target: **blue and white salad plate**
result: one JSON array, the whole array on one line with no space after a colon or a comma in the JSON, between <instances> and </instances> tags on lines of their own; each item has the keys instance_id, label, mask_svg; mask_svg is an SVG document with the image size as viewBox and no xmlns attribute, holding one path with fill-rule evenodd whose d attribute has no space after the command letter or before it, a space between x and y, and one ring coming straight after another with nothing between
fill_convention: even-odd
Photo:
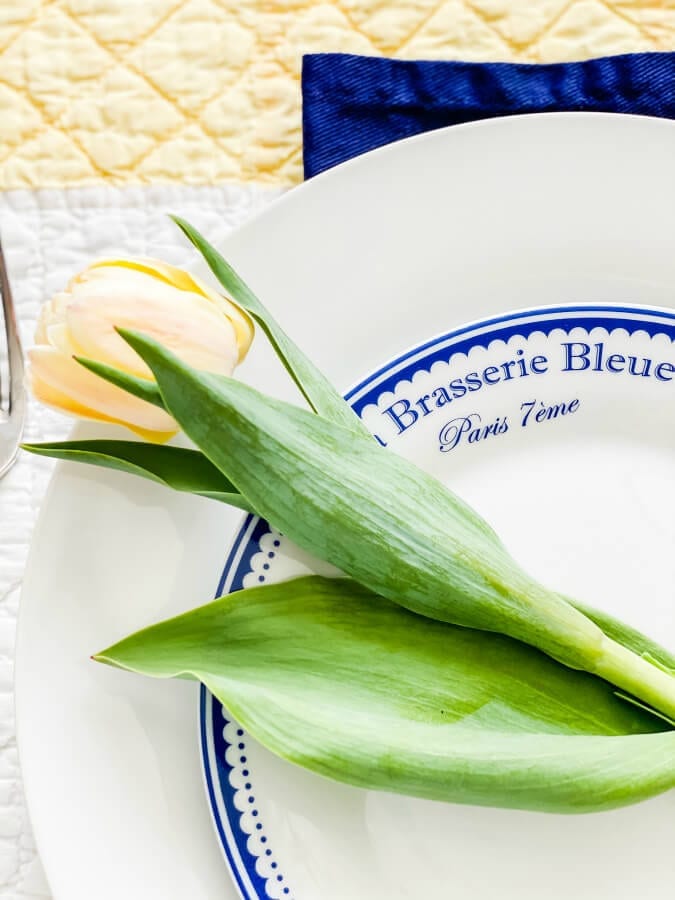
<instances>
[{"instance_id":1,"label":"blue and white salad plate","mask_svg":"<svg viewBox=\"0 0 675 900\"><path fill-rule=\"evenodd\" d=\"M374 372L346 395L356 415L361 416L380 443L410 458L473 501L539 575L569 593L622 612L629 621L646 623L653 633L675 638L670 583L657 575L672 564L668 545L675 537L675 506L663 507L663 490L675 501L675 313L628 306L569 305L508 314L450 331L413 349ZM556 870L556 896L580 896L576 866L557 868L559 859L578 859L581 848L590 846L616 879L630 879L634 863L628 844L623 855L616 850L642 822L650 821L650 840L666 838L654 825L654 816L675 814L673 798L659 799L639 809L561 823L559 817L456 808L362 791L331 783L272 758L203 687L201 693L201 742L206 785L217 834L236 885L244 900L450 897L440 887L444 872L461 872L471 883L498 887L497 876L483 870L470 876L470 869L495 840L511 846L516 869L506 880L521 897L530 895L522 873L533 864L523 846L536 847L536 868ZM328 573L328 566L310 558L264 521L251 515L244 518L227 558L217 595L316 571ZM641 848L666 875L669 857ZM470 840L457 840L463 834L461 822L469 823ZM425 861L418 873L409 856ZM649 536L646 545L633 539L636 533ZM500 818L510 830L497 836Z\"/></svg>"},{"instance_id":2,"label":"blue and white salad plate","mask_svg":"<svg viewBox=\"0 0 675 900\"><path fill-rule=\"evenodd\" d=\"M548 114L457 126L387 147L319 176L270 205L263 189L185 189L170 203L213 239L289 332L342 390L363 377L348 398L380 441L435 474L484 514L525 567L541 580L615 613L674 647L675 510L675 344L675 122L625 116ZM238 897L315 900L661 900L672 893L673 796L668 795L613 813L568 818L439 804L338 785L279 760L255 742L192 682L159 682L94 665L89 656L139 628L204 603L219 591L312 571L315 562L265 526L225 506L115 472L58 465L35 533L22 593L16 661L17 722L23 776L36 840L54 900L234 900ZM292 401L298 396L261 336L239 372L245 382ZM99 252L119 252L119 236L101 209ZM225 235L244 205L265 211L236 233ZM176 245L147 249L183 264L190 259L177 234ZM77 437L101 436L101 427L77 426Z\"/></svg>"}]
</instances>

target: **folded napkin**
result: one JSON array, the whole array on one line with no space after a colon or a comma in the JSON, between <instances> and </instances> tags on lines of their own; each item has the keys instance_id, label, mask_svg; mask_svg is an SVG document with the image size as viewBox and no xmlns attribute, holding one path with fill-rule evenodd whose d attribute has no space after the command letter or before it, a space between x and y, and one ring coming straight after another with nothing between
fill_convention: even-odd
<instances>
[{"instance_id":1,"label":"folded napkin","mask_svg":"<svg viewBox=\"0 0 675 900\"><path fill-rule=\"evenodd\" d=\"M476 63L443 61L406 61L338 54L313 54L304 57L302 78L303 108L304 168L306 178L372 149L406 137L453 124L511 114L556 111L617 112L675 118L675 53L640 53L594 59L582 62L551 64Z\"/></svg>"}]
</instances>

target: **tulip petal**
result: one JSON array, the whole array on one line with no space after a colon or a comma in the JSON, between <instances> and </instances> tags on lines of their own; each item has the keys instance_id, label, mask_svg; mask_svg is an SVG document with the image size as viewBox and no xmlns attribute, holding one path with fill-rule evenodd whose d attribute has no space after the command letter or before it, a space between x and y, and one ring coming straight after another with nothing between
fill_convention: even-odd
<instances>
[{"instance_id":1,"label":"tulip petal","mask_svg":"<svg viewBox=\"0 0 675 900\"><path fill-rule=\"evenodd\" d=\"M110 417L78 404L74 401L42 382L29 376L29 381L33 394L42 404L59 412L79 418L111 424L124 426L143 439L157 444L161 444L173 437L176 431L166 432L150 431Z\"/></svg>"},{"instance_id":2,"label":"tulip petal","mask_svg":"<svg viewBox=\"0 0 675 900\"><path fill-rule=\"evenodd\" d=\"M222 312L231 322L236 334L239 351L238 363L242 362L249 350L255 333L253 319L237 304L228 297L212 289L194 276L193 280L196 286L218 306Z\"/></svg>"},{"instance_id":3,"label":"tulip petal","mask_svg":"<svg viewBox=\"0 0 675 900\"><path fill-rule=\"evenodd\" d=\"M124 268L144 273L162 280L169 284L182 290L191 291L197 290L193 277L187 271L153 258L137 257L137 258L102 259L92 264L88 269L109 268Z\"/></svg>"},{"instance_id":4,"label":"tulip petal","mask_svg":"<svg viewBox=\"0 0 675 900\"><path fill-rule=\"evenodd\" d=\"M79 349L72 341L65 322L55 324L49 324L45 326L45 336L46 340L40 343L45 343L69 357L75 355Z\"/></svg>"},{"instance_id":5,"label":"tulip petal","mask_svg":"<svg viewBox=\"0 0 675 900\"><path fill-rule=\"evenodd\" d=\"M163 409L152 410L136 396L129 395L113 384L107 384L75 363L72 358L88 358L108 369L119 370L132 379L153 384L152 374L144 362L119 336L117 328L136 330L153 336L187 363L201 370L229 376L247 352L253 335L253 323L247 313L185 271L152 259L112 259L99 261L73 277L65 290L53 296L41 309L36 332L37 347L33 354L33 383L36 395L46 403L75 415L126 424L138 433L167 435L175 432L176 425Z\"/></svg>"},{"instance_id":6,"label":"tulip petal","mask_svg":"<svg viewBox=\"0 0 675 900\"><path fill-rule=\"evenodd\" d=\"M140 434L163 440L176 433L178 429L173 419L164 411L127 393L92 374L73 360L51 347L40 346L29 350L30 370L29 376L33 393L41 402L75 416L126 425Z\"/></svg>"},{"instance_id":7,"label":"tulip petal","mask_svg":"<svg viewBox=\"0 0 675 900\"><path fill-rule=\"evenodd\" d=\"M231 374L238 360L238 348L233 325L207 297L180 290L148 274L128 269L118 269L113 278L99 270L73 288L73 298L67 310L66 319L71 338L78 347L81 355L100 360L143 377L149 377L150 373L140 359L119 337L115 327L129 328L150 334L196 368L221 374Z\"/></svg>"},{"instance_id":8,"label":"tulip petal","mask_svg":"<svg viewBox=\"0 0 675 900\"><path fill-rule=\"evenodd\" d=\"M183 291L201 294L216 304L220 310L231 322L236 334L239 351L238 363L242 361L249 349L254 336L254 326L252 318L241 306L184 270L161 261L149 258L137 258L135 259L120 259L100 260L89 268L99 268L110 267L131 269L158 278Z\"/></svg>"},{"instance_id":9,"label":"tulip petal","mask_svg":"<svg viewBox=\"0 0 675 900\"><path fill-rule=\"evenodd\" d=\"M65 321L65 311L67 302L70 298L69 294L63 292L53 297L43 305L40 311L36 328L35 341L40 344L44 344L49 343L48 331L51 327L63 324Z\"/></svg>"}]
</instances>

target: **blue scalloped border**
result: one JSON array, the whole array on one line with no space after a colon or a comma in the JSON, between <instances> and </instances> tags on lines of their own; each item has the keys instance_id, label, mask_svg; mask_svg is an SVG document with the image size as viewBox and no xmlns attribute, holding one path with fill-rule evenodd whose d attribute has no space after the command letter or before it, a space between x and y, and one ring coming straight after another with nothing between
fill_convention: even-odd
<instances>
[{"instance_id":1,"label":"blue scalloped border","mask_svg":"<svg viewBox=\"0 0 675 900\"><path fill-rule=\"evenodd\" d=\"M234 803L235 792L230 781L232 767L227 761L226 753L230 746L224 734L224 727L228 721L222 706L202 685L200 692L200 733L203 769L212 816L230 870L241 897L245 900L269 900L265 879L257 873L255 862L257 858L248 848L248 836L239 826L240 813ZM242 589L244 576L250 571L250 561L253 554L258 552L260 537L269 531L268 523L248 513L244 518L228 555L217 587L216 596ZM211 726L216 766L218 787L235 840L235 848L231 847L217 808L216 789L208 758L208 734L209 717ZM233 570L233 564L245 539L248 545ZM251 893L245 881L250 883L256 893ZM242 876L241 864L246 874L246 879ZM253 524L253 532L248 533Z\"/></svg>"},{"instance_id":2,"label":"blue scalloped border","mask_svg":"<svg viewBox=\"0 0 675 900\"><path fill-rule=\"evenodd\" d=\"M449 362L455 354L465 354L475 346L487 347L495 340L507 341L516 336L527 338L536 331L547 335L558 328L567 334L576 327L588 331L598 326L610 332L621 328L631 334L642 330L651 336L662 333L675 342L675 312L641 306L619 306L590 304L551 307L519 312L480 321L442 334L409 350L368 376L344 395L359 416L367 405L376 404L381 394L393 391L400 381L409 380L420 370L430 371L435 362ZM226 753L230 745L224 737L223 726L227 720L222 707L202 686L200 696L200 731L203 768L212 815L224 854L236 885L243 900L271 900L266 881L256 870L256 857L248 848L248 835L240 826L240 814L234 803L235 792L230 782L232 767L227 761ZM245 518L231 546L218 586L216 596L242 588L245 575L251 571L251 559L259 550L259 539L269 531L268 523L249 514ZM218 813L216 789L222 801L235 844L231 846L225 826ZM209 724L212 731L216 764L215 780L209 762ZM253 887L254 893L246 886L247 882Z\"/></svg>"},{"instance_id":3,"label":"blue scalloped border","mask_svg":"<svg viewBox=\"0 0 675 900\"><path fill-rule=\"evenodd\" d=\"M487 349L490 343L496 340L508 341L517 335L526 339L535 331L547 335L557 328L567 333L577 327L587 330L597 327L604 328L610 333L622 327L630 334L643 330L652 337L660 332L675 340L675 313L665 310L657 310L646 307L621 307L589 305L563 307L546 307L536 312L524 311L481 321L447 332L411 349L379 369L349 391L344 395L358 416L366 406L377 403L380 394L389 391L401 380L410 380L416 372L423 370L428 372L436 362L448 362L455 354L465 354L473 348L479 346Z\"/></svg>"}]
</instances>

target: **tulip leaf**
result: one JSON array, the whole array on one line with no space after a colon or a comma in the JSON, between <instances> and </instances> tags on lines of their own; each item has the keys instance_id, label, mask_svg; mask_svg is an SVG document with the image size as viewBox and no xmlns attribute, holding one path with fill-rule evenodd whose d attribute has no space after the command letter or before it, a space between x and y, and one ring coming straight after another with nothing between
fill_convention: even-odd
<instances>
[{"instance_id":1,"label":"tulip leaf","mask_svg":"<svg viewBox=\"0 0 675 900\"><path fill-rule=\"evenodd\" d=\"M341 395L315 365L283 330L259 299L222 256L195 228L178 216L170 216L173 220L202 255L213 273L230 297L252 316L261 327L284 366L313 410L321 416L355 430L365 428Z\"/></svg>"},{"instance_id":2,"label":"tulip leaf","mask_svg":"<svg viewBox=\"0 0 675 900\"><path fill-rule=\"evenodd\" d=\"M603 676L617 687L670 717L675 718L675 677L611 637L564 598L542 586L520 568L486 521L434 478L406 460L351 431L294 406L278 401L234 380L194 370L152 338L123 330L119 332L152 369L169 412L206 456L225 474L261 515L303 549L338 568L373 591L422 615L454 624L505 634L533 645L566 665Z\"/></svg>"},{"instance_id":3,"label":"tulip leaf","mask_svg":"<svg viewBox=\"0 0 675 900\"><path fill-rule=\"evenodd\" d=\"M255 738L279 756L331 778L361 786L446 801L567 813L608 809L641 800L675 786L675 732L643 710L623 703L604 680L568 669L533 648L500 635L451 626L417 616L373 594L350 580L313 577L241 591L132 635L94 657L99 661L157 678L186 677L199 679Z\"/></svg>"},{"instance_id":4,"label":"tulip leaf","mask_svg":"<svg viewBox=\"0 0 675 900\"><path fill-rule=\"evenodd\" d=\"M33 444L24 444L23 448L32 453L68 461L88 463L93 465L143 477L179 491L191 493L217 500L250 512L250 505L225 476L200 451L150 443L115 440L83 440L75 441Z\"/></svg>"},{"instance_id":5,"label":"tulip leaf","mask_svg":"<svg viewBox=\"0 0 675 900\"><path fill-rule=\"evenodd\" d=\"M668 674L675 675L675 655L634 628L604 612L573 600L568 601L601 628L606 635L658 667Z\"/></svg>"},{"instance_id":6,"label":"tulip leaf","mask_svg":"<svg viewBox=\"0 0 675 900\"><path fill-rule=\"evenodd\" d=\"M93 373L107 381L142 400L164 409L164 404L158 388L155 382L132 375L122 370L96 360L83 357L75 356L75 361Z\"/></svg>"}]
</instances>

